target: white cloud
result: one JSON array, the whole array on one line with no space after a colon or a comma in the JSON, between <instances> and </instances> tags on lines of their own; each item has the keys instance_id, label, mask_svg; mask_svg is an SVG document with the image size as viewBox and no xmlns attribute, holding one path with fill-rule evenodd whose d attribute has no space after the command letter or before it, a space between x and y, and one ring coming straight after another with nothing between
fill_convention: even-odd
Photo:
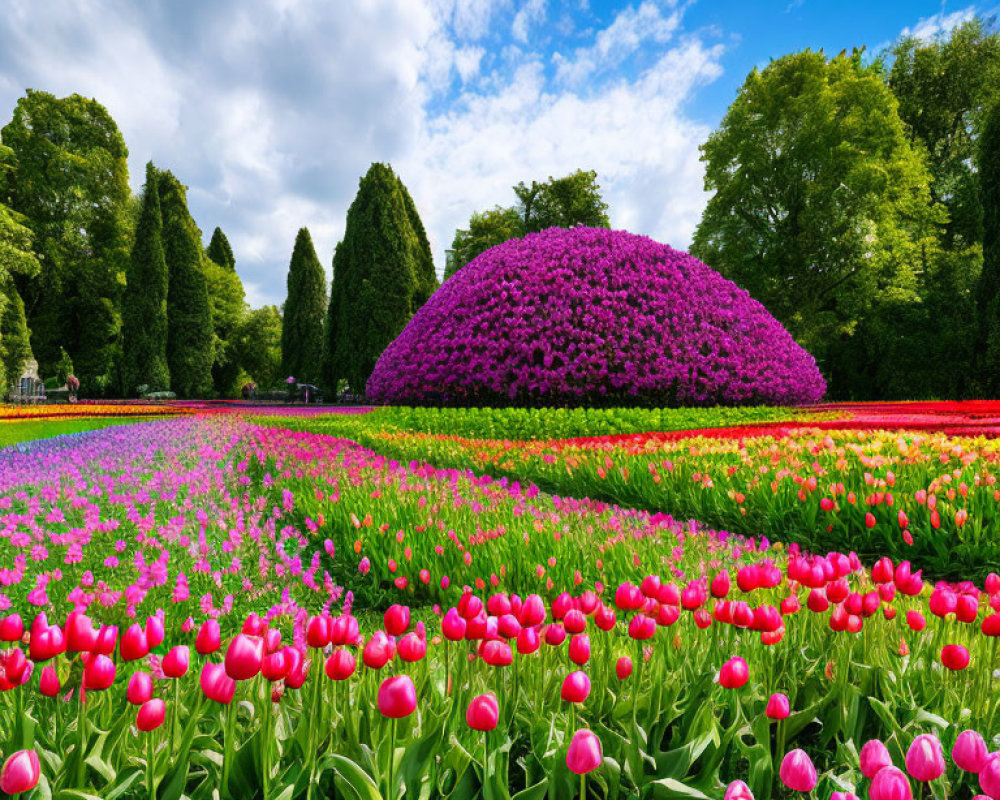
<instances>
[{"instance_id":1,"label":"white cloud","mask_svg":"<svg viewBox=\"0 0 1000 800\"><path fill-rule=\"evenodd\" d=\"M912 36L922 40L930 40L942 34L946 34L959 25L974 18L976 11L975 6L970 6L963 9L949 13L942 11L937 14L921 19L912 27L905 27L900 34L905 37Z\"/></svg>"},{"instance_id":2,"label":"white cloud","mask_svg":"<svg viewBox=\"0 0 1000 800\"><path fill-rule=\"evenodd\" d=\"M231 239L250 302L282 302L288 261L297 229L307 225L327 270L359 180L373 160L391 162L410 189L424 219L440 269L455 228L465 225L472 211L512 202L512 184L582 169L597 169L614 224L686 246L705 202L697 147L709 130L687 119L683 105L699 85L719 76L721 50L691 38L674 44L681 13L662 14L650 3L626 8L566 61L589 80L585 94L568 80L549 79L547 57L524 46L546 14L545 2L527 0L515 9L512 0L232 0L216 3L133 4L125 0L62 1L8 0L0 17L0 117L9 114L26 87L96 97L118 122L129 148L132 188L140 189L147 159L175 173L189 188L189 206L206 236L219 224ZM625 80L613 68L650 43L657 46L642 71ZM520 47L511 28L524 13Z\"/></svg>"},{"instance_id":3,"label":"white cloud","mask_svg":"<svg viewBox=\"0 0 1000 800\"><path fill-rule=\"evenodd\" d=\"M542 23L545 19L546 13L546 0L525 0L524 4L515 15L511 28L512 34L517 41L528 43L530 26Z\"/></svg>"},{"instance_id":4,"label":"white cloud","mask_svg":"<svg viewBox=\"0 0 1000 800\"><path fill-rule=\"evenodd\" d=\"M615 68L649 41L661 45L669 41L680 26L683 11L675 8L665 16L657 4L648 0L636 8L628 7L617 15L610 26L598 32L592 46L578 48L572 56L564 56L557 52L553 58L559 79L571 85L580 85L596 73Z\"/></svg>"}]
</instances>

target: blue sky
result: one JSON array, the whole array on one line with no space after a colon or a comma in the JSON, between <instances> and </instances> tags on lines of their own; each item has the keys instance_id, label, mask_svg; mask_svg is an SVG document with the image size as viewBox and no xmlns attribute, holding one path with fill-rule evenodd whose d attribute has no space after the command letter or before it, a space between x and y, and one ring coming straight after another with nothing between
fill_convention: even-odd
<instances>
[{"instance_id":1,"label":"blue sky","mask_svg":"<svg viewBox=\"0 0 1000 800\"><path fill-rule=\"evenodd\" d=\"M161 0L138 4L125 0L5 0L0 22L0 118L4 123L27 87L95 97L107 106L126 136L133 189L138 191L147 159L173 171L189 188L189 203L206 239L217 224L229 235L251 304L283 301L288 260L298 227L308 226L327 271L358 181L373 160L390 162L409 187L428 229L439 272L454 231L475 210L513 203L512 184L583 169L597 169L614 224L686 248L705 203L698 146L718 123L750 68L806 46L832 54L856 46L882 48L904 33L931 38L976 14L996 14L997 0L981 3L797 0L344 0Z\"/></svg>"}]
</instances>

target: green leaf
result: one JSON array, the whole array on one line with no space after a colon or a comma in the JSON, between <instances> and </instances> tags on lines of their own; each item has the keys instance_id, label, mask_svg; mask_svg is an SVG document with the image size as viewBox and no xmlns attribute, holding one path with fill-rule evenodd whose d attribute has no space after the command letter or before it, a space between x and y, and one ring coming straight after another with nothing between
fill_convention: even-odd
<instances>
[{"instance_id":1,"label":"green leaf","mask_svg":"<svg viewBox=\"0 0 1000 800\"><path fill-rule=\"evenodd\" d=\"M689 787L678 781L671 778L664 778L650 782L647 786L650 796L658 800L674 800L678 799L699 800L713 800L709 796L697 789Z\"/></svg>"}]
</instances>

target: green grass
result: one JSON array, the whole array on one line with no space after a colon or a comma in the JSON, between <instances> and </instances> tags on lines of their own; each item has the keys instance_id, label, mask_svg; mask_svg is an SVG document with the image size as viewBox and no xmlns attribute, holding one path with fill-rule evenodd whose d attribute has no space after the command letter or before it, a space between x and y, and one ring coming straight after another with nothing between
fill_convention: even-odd
<instances>
[{"instance_id":1,"label":"green grass","mask_svg":"<svg viewBox=\"0 0 1000 800\"><path fill-rule=\"evenodd\" d=\"M142 420L144 418L128 417L96 417L91 418L24 420L0 422L0 448L6 447L23 442L100 429L116 425L131 424Z\"/></svg>"}]
</instances>

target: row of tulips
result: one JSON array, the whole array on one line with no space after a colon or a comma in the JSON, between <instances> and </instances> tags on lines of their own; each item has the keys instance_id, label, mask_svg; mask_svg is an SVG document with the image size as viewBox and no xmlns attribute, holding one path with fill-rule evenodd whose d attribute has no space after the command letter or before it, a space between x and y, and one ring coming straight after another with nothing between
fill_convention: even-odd
<instances>
[{"instance_id":1,"label":"row of tulips","mask_svg":"<svg viewBox=\"0 0 1000 800\"><path fill-rule=\"evenodd\" d=\"M659 510L736 532L794 541L813 549L855 549L870 561L882 555L915 560L941 578L985 577L984 565L1000 562L1000 542L989 534L1000 519L1000 439L950 437L943 434L876 431L830 431L802 428L775 438L765 435L726 439L691 438L675 441L577 443L470 440L416 433L383 432L360 417L292 424L309 430L337 432L400 460L425 459L435 464L530 481L553 493L600 499L627 507Z\"/></svg>"},{"instance_id":2,"label":"row of tulips","mask_svg":"<svg viewBox=\"0 0 1000 800\"><path fill-rule=\"evenodd\" d=\"M26 625L17 611L0 618L0 716L4 759L0 787L7 794L37 791L39 796L164 797L385 797L590 797L731 798L795 796L905 800L927 789L935 796L975 791L1000 799L1000 737L994 736L1000 577L992 576L986 591L939 585L928 596L918 575L884 560L868 574L853 555L831 554L824 558L757 559L739 568L734 586L726 569L683 588L654 574L616 587L612 598L589 590L552 599L496 592L484 598L466 587L456 604L423 621L402 604L390 605L377 629L366 631L352 613L261 617L251 612L233 634L212 617L167 644L160 613L120 631L91 617L102 608L75 609L57 626L42 611Z\"/></svg>"}]
</instances>

